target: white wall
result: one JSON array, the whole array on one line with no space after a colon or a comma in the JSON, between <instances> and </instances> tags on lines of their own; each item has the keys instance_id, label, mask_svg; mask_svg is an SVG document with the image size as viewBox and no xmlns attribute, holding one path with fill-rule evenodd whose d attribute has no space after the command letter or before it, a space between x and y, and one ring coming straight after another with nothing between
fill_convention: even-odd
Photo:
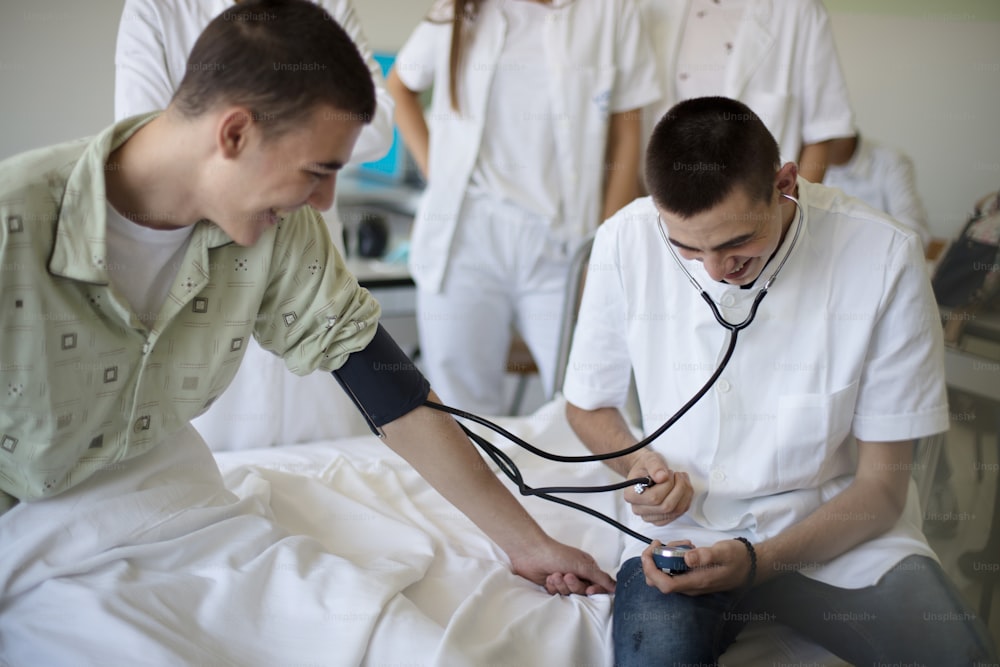
<instances>
[{"instance_id":1,"label":"white wall","mask_svg":"<svg viewBox=\"0 0 1000 667\"><path fill-rule=\"evenodd\" d=\"M885 16L871 14L834 12L839 0L828 0L834 32L860 130L873 138L903 149L915 160L919 190L927 207L933 233L948 237L958 230L975 200L1000 187L1000 22L995 15L989 20L978 20L974 13L952 9L947 13ZM1000 3L991 0L995 13Z\"/></svg>"},{"instance_id":2,"label":"white wall","mask_svg":"<svg viewBox=\"0 0 1000 667\"><path fill-rule=\"evenodd\" d=\"M96 2L76 2L72 0L0 0L0 159L27 149L92 134L113 120L114 41L124 0L100 0Z\"/></svg>"},{"instance_id":3,"label":"white wall","mask_svg":"<svg viewBox=\"0 0 1000 667\"><path fill-rule=\"evenodd\" d=\"M402 46L415 25L422 19L433 4L432 0L354 0L355 9L365 29L366 35L373 49L395 50Z\"/></svg>"},{"instance_id":4,"label":"white wall","mask_svg":"<svg viewBox=\"0 0 1000 667\"><path fill-rule=\"evenodd\" d=\"M959 225L974 199L1000 186L1000 35L1000 1L982 0L826 0L861 129L873 137L905 149L916 161L919 182L936 234L947 235ZM0 159L33 147L94 133L112 120L114 39L124 0L1 0L0 5ZM397 49L431 4L430 0L353 0L373 48Z\"/></svg>"}]
</instances>

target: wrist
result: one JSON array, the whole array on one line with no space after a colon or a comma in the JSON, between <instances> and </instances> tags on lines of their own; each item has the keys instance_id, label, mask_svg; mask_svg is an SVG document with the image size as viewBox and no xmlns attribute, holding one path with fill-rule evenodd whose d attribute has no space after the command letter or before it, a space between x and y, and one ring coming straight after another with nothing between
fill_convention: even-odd
<instances>
[{"instance_id":1,"label":"wrist","mask_svg":"<svg viewBox=\"0 0 1000 667\"><path fill-rule=\"evenodd\" d=\"M616 471L626 479L634 477L641 477L645 475L632 472L636 469L638 463L634 453L614 460Z\"/></svg>"},{"instance_id":2,"label":"wrist","mask_svg":"<svg viewBox=\"0 0 1000 667\"><path fill-rule=\"evenodd\" d=\"M504 535L493 538L496 543L507 555L511 562L530 557L543 551L555 540L533 521L524 530L505 532Z\"/></svg>"},{"instance_id":3,"label":"wrist","mask_svg":"<svg viewBox=\"0 0 1000 667\"><path fill-rule=\"evenodd\" d=\"M757 571L757 555L755 547L748 539L741 537L734 538L734 540L741 543L745 548L749 562L749 567L747 575L741 587L743 590L749 590L753 586L756 579Z\"/></svg>"}]
</instances>

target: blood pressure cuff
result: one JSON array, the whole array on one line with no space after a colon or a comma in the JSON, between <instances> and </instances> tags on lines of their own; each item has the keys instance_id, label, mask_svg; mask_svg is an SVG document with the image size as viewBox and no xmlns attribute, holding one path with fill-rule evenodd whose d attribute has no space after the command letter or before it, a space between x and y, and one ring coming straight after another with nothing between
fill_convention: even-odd
<instances>
[{"instance_id":1,"label":"blood pressure cuff","mask_svg":"<svg viewBox=\"0 0 1000 667\"><path fill-rule=\"evenodd\" d=\"M395 420L424 404L429 394L430 388L428 381L380 324L375 335L366 348L350 354L342 367L332 373L359 410L374 433L382 437L380 427Z\"/></svg>"}]
</instances>

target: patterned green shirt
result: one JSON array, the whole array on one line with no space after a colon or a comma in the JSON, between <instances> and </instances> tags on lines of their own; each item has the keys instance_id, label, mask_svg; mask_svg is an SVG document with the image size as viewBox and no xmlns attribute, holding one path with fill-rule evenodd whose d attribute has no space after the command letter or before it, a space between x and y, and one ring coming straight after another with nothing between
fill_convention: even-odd
<instances>
[{"instance_id":1,"label":"patterned green shirt","mask_svg":"<svg viewBox=\"0 0 1000 667\"><path fill-rule=\"evenodd\" d=\"M253 247L237 246L211 221L198 221L171 290L154 322L141 322L122 295L108 283L104 167L109 154L153 115L113 125L91 140L73 142L26 153L0 163L0 459L0 514L16 503L59 494L107 466L140 455L208 408L234 377L251 334L297 374L340 368L350 353L364 348L374 335L380 310L377 302L346 269L319 215L307 206L267 231Z\"/></svg>"}]
</instances>

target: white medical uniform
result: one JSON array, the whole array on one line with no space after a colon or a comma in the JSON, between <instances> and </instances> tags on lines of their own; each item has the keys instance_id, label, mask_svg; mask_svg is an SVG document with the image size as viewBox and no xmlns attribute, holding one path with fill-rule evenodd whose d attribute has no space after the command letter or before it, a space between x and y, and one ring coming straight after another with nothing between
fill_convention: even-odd
<instances>
[{"instance_id":1,"label":"white medical uniform","mask_svg":"<svg viewBox=\"0 0 1000 667\"><path fill-rule=\"evenodd\" d=\"M823 183L831 187L836 187L878 209L885 212L917 233L926 247L931 237L925 208L917 190L914 166L912 160L904 154L892 148L867 139L861 135L854 153L849 161L842 165L828 165Z\"/></svg>"},{"instance_id":2,"label":"white medical uniform","mask_svg":"<svg viewBox=\"0 0 1000 667\"><path fill-rule=\"evenodd\" d=\"M853 114L825 8L819 0L735 0L743 8L742 18L734 23L728 8L734 0L639 0L660 67L665 96L643 110L644 136L647 141L656 123L670 107L692 95L720 95L739 100L756 112L778 142L783 162L798 161L802 145L854 134ZM719 35L714 43L710 35Z\"/></svg>"},{"instance_id":3,"label":"white medical uniform","mask_svg":"<svg viewBox=\"0 0 1000 667\"><path fill-rule=\"evenodd\" d=\"M206 413L192 422L214 451L244 449L363 434L368 430L361 416L334 379L323 373L299 377L290 373L280 358L265 351L253 340L232 383ZM236 4L230 0L126 0L120 23L116 47L115 120L167 107L186 71L188 55L204 28L222 11ZM377 108L371 123L364 128L352 154L352 162L362 162L382 157L392 145L394 103L385 88L380 67L372 56L350 0L321 0L317 1L351 37L371 70L375 84ZM323 214L337 249L344 253L342 225L334 206Z\"/></svg>"},{"instance_id":4,"label":"white medical uniform","mask_svg":"<svg viewBox=\"0 0 1000 667\"><path fill-rule=\"evenodd\" d=\"M913 439L944 431L948 426L941 328L917 235L837 190L799 180L799 196L804 214L800 239L761 305L755 321L740 333L733 357L712 390L653 445L674 470L689 472L696 493L690 511L676 521L660 528L632 516L631 527L658 540L690 539L697 545L710 545L726 537L743 536L755 542L771 538L800 521L849 485L856 467L856 439L878 442ZM564 389L566 400L586 410L625 404L630 369L634 371L645 432L651 433L689 399L715 371L730 337L672 258L656 227L658 213L647 197L628 206L598 229ZM869 586L907 554L934 555L922 536L920 510L912 482L905 511L893 529L820 566L808 567L802 573L842 588ZM681 260L732 323L744 318L757 291L712 281L700 262ZM793 227L757 282L767 278L791 242ZM633 540L622 560L638 555L644 545ZM844 521L869 519L844 515Z\"/></svg>"},{"instance_id":5,"label":"white medical uniform","mask_svg":"<svg viewBox=\"0 0 1000 667\"><path fill-rule=\"evenodd\" d=\"M447 20L421 22L398 55L395 69L403 84L415 92L435 88L427 117L430 134L428 186L415 219L409 266L419 289L418 306L421 352L431 384L445 401L485 414L501 413L503 370L513 323L518 327L538 364L545 387L551 385L570 252L601 220L609 116L618 112L640 108L660 96L657 76L633 0L578 0L549 7L519 0L497 0L484 3L466 40L457 111L451 107L449 62L451 25ZM448 3L438 3L431 15L451 16Z\"/></svg>"}]
</instances>

